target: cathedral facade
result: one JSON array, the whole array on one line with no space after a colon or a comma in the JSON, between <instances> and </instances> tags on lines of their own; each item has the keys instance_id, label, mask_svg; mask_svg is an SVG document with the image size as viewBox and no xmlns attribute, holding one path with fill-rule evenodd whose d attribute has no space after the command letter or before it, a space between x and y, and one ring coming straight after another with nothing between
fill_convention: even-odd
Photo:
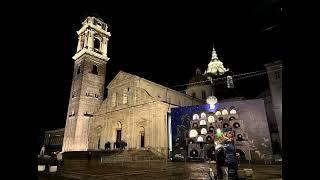
<instances>
[{"instance_id":1,"label":"cathedral facade","mask_svg":"<svg viewBox=\"0 0 320 180\"><path fill-rule=\"evenodd\" d=\"M164 155L168 153L168 114L172 107L196 105L206 103L202 100L176 91L132 74L120 71L108 85L108 93L107 98L103 100L105 76L106 76L106 65L108 60L107 53L108 40L111 35L107 30L107 25L100 19L93 17L88 17L82 24L82 28L77 32L79 37L77 51L73 58L75 61L74 68L74 72L64 135L63 146L63 151L82 151L103 149L106 142L112 143L123 140L127 143L127 148L133 148L135 149L146 148Z\"/></svg>"}]
</instances>

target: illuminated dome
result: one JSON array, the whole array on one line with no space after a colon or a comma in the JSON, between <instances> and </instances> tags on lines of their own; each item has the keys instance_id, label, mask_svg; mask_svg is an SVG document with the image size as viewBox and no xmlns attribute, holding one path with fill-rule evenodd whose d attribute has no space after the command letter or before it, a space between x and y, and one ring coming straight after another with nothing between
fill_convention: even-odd
<instances>
[{"instance_id":1,"label":"illuminated dome","mask_svg":"<svg viewBox=\"0 0 320 180\"><path fill-rule=\"evenodd\" d=\"M219 60L216 52L214 48L213 47L212 53L212 57L207 69L205 72L205 74L222 75L226 72L230 70L225 68L224 69L223 63Z\"/></svg>"}]
</instances>

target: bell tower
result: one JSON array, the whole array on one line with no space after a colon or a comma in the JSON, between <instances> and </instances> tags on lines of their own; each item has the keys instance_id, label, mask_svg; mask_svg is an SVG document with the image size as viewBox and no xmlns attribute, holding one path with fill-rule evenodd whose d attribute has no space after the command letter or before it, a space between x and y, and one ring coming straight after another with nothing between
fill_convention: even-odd
<instances>
[{"instance_id":1,"label":"bell tower","mask_svg":"<svg viewBox=\"0 0 320 180\"><path fill-rule=\"evenodd\" d=\"M64 138L63 143L63 151L84 151L88 150L89 126L91 122L91 118L100 106L103 100L105 82L106 64L109 59L107 56L107 51L108 41L111 35L107 30L107 24L102 21L102 20L95 17L87 17L82 23L82 28L77 32L78 36L78 41L77 50L74 56L72 57L75 61L73 78L66 121Z\"/></svg>"}]
</instances>

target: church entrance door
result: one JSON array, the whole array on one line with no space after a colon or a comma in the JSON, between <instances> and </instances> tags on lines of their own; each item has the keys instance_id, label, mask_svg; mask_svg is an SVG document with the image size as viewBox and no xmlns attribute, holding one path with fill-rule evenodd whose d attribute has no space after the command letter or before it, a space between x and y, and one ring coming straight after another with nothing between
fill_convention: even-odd
<instances>
[{"instance_id":1,"label":"church entrance door","mask_svg":"<svg viewBox=\"0 0 320 180\"><path fill-rule=\"evenodd\" d=\"M121 141L121 130L117 130L116 141Z\"/></svg>"},{"instance_id":2,"label":"church entrance door","mask_svg":"<svg viewBox=\"0 0 320 180\"><path fill-rule=\"evenodd\" d=\"M142 133L141 136L141 148L145 147L144 146L144 133Z\"/></svg>"}]
</instances>

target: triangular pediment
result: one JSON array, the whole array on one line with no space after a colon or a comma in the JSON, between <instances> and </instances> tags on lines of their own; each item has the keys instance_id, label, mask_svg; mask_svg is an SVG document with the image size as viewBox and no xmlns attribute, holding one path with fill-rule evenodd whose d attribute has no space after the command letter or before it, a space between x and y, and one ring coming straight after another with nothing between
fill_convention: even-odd
<instances>
[{"instance_id":1,"label":"triangular pediment","mask_svg":"<svg viewBox=\"0 0 320 180\"><path fill-rule=\"evenodd\" d=\"M134 77L135 79L135 75L133 75L129 73L123 72L125 71L120 71L113 79L108 85L107 88L109 89L113 87L119 86L123 84L129 82L127 81L133 80Z\"/></svg>"}]
</instances>

